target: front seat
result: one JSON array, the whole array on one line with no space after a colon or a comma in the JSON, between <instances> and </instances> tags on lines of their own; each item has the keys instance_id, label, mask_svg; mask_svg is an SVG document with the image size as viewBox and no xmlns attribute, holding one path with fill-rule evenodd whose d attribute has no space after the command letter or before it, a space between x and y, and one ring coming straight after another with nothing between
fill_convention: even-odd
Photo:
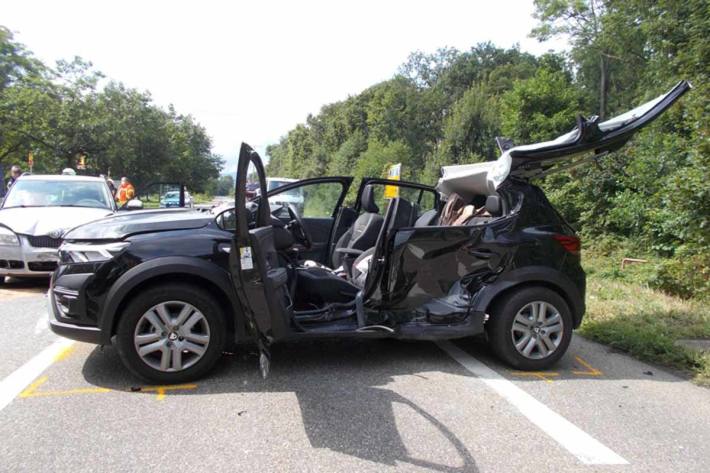
<instances>
[{"instance_id":1,"label":"front seat","mask_svg":"<svg viewBox=\"0 0 710 473\"><path fill-rule=\"evenodd\" d=\"M353 256L357 256L361 252L366 250L374 246L381 228L384 219L379 213L379 209L375 202L373 186L367 185L364 189L361 198L361 208L363 212L358 217L353 224L340 238L336 243L331 261L333 269L341 266L343 262L343 258L348 255L347 250L358 250L349 254Z\"/></svg>"},{"instance_id":2,"label":"front seat","mask_svg":"<svg viewBox=\"0 0 710 473\"><path fill-rule=\"evenodd\" d=\"M377 244L384 243L384 241L395 230L411 226L415 216L414 206L406 200L401 198L395 198L390 201L386 217L388 223L386 228L382 228L375 245L358 256L354 261L350 269L350 282L354 285L360 288L364 288L370 268L373 256L377 250Z\"/></svg>"}]
</instances>

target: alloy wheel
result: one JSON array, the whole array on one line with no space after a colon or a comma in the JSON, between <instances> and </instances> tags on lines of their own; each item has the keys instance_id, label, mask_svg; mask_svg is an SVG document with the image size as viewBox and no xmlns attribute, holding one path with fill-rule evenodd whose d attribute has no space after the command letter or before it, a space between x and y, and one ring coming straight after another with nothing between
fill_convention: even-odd
<instances>
[{"instance_id":1,"label":"alloy wheel","mask_svg":"<svg viewBox=\"0 0 710 473\"><path fill-rule=\"evenodd\" d=\"M543 301L535 301L527 304L520 309L515 316L511 329L511 337L516 350L524 357L537 360L546 358L556 351L562 341L564 330L563 319L559 311L550 303Z\"/></svg>"},{"instance_id":2,"label":"alloy wheel","mask_svg":"<svg viewBox=\"0 0 710 473\"><path fill-rule=\"evenodd\" d=\"M206 353L210 340L210 329L206 317L195 307L188 303L180 301L168 301L155 305L143 314L137 323L134 333L134 346L138 355L142 361L152 368L160 371L169 372L185 370L196 364Z\"/></svg>"}]
</instances>

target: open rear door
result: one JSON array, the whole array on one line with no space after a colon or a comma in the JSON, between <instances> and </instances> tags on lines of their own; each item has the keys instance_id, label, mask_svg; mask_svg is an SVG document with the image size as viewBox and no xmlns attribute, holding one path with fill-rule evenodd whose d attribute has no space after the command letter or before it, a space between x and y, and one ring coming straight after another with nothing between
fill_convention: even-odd
<instances>
[{"instance_id":1,"label":"open rear door","mask_svg":"<svg viewBox=\"0 0 710 473\"><path fill-rule=\"evenodd\" d=\"M269 371L270 361L269 347L272 342L288 334L290 315L292 307L288 289L288 275L285 267L280 266L274 244L274 229L271 223L268 201L260 198L257 203L247 201L247 180L250 173L256 173L262 195L266 195L266 178L263 164L259 156L249 145L242 143L238 162L235 189L236 228L234 234L230 254L230 269L235 289L245 313L244 314L257 336L257 343L260 353L260 367L262 376L266 377Z\"/></svg>"}]
</instances>

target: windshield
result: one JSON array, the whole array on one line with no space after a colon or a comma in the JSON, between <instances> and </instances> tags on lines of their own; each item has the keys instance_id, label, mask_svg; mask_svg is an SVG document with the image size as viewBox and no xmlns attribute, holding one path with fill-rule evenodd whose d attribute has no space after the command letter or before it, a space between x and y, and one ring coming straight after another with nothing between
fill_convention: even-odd
<instances>
[{"instance_id":1,"label":"windshield","mask_svg":"<svg viewBox=\"0 0 710 473\"><path fill-rule=\"evenodd\" d=\"M170 191L172 192L168 192L164 195L164 199L178 199L179 197L179 191Z\"/></svg>"},{"instance_id":2,"label":"windshield","mask_svg":"<svg viewBox=\"0 0 710 473\"><path fill-rule=\"evenodd\" d=\"M20 179L12 187L3 204L3 208L20 207L33 207L66 206L112 209L112 205L105 184L97 181L85 181L73 180L69 181L53 180L24 180Z\"/></svg>"}]
</instances>

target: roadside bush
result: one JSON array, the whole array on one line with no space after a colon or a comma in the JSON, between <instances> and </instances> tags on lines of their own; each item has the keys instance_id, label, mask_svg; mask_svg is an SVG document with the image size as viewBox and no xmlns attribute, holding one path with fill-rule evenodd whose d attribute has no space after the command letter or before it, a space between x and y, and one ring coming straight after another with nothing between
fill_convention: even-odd
<instances>
[{"instance_id":1,"label":"roadside bush","mask_svg":"<svg viewBox=\"0 0 710 473\"><path fill-rule=\"evenodd\" d=\"M710 255L701 254L689 257L679 257L662 261L656 265L655 272L649 281L649 285L666 293L686 298L710 299Z\"/></svg>"}]
</instances>

